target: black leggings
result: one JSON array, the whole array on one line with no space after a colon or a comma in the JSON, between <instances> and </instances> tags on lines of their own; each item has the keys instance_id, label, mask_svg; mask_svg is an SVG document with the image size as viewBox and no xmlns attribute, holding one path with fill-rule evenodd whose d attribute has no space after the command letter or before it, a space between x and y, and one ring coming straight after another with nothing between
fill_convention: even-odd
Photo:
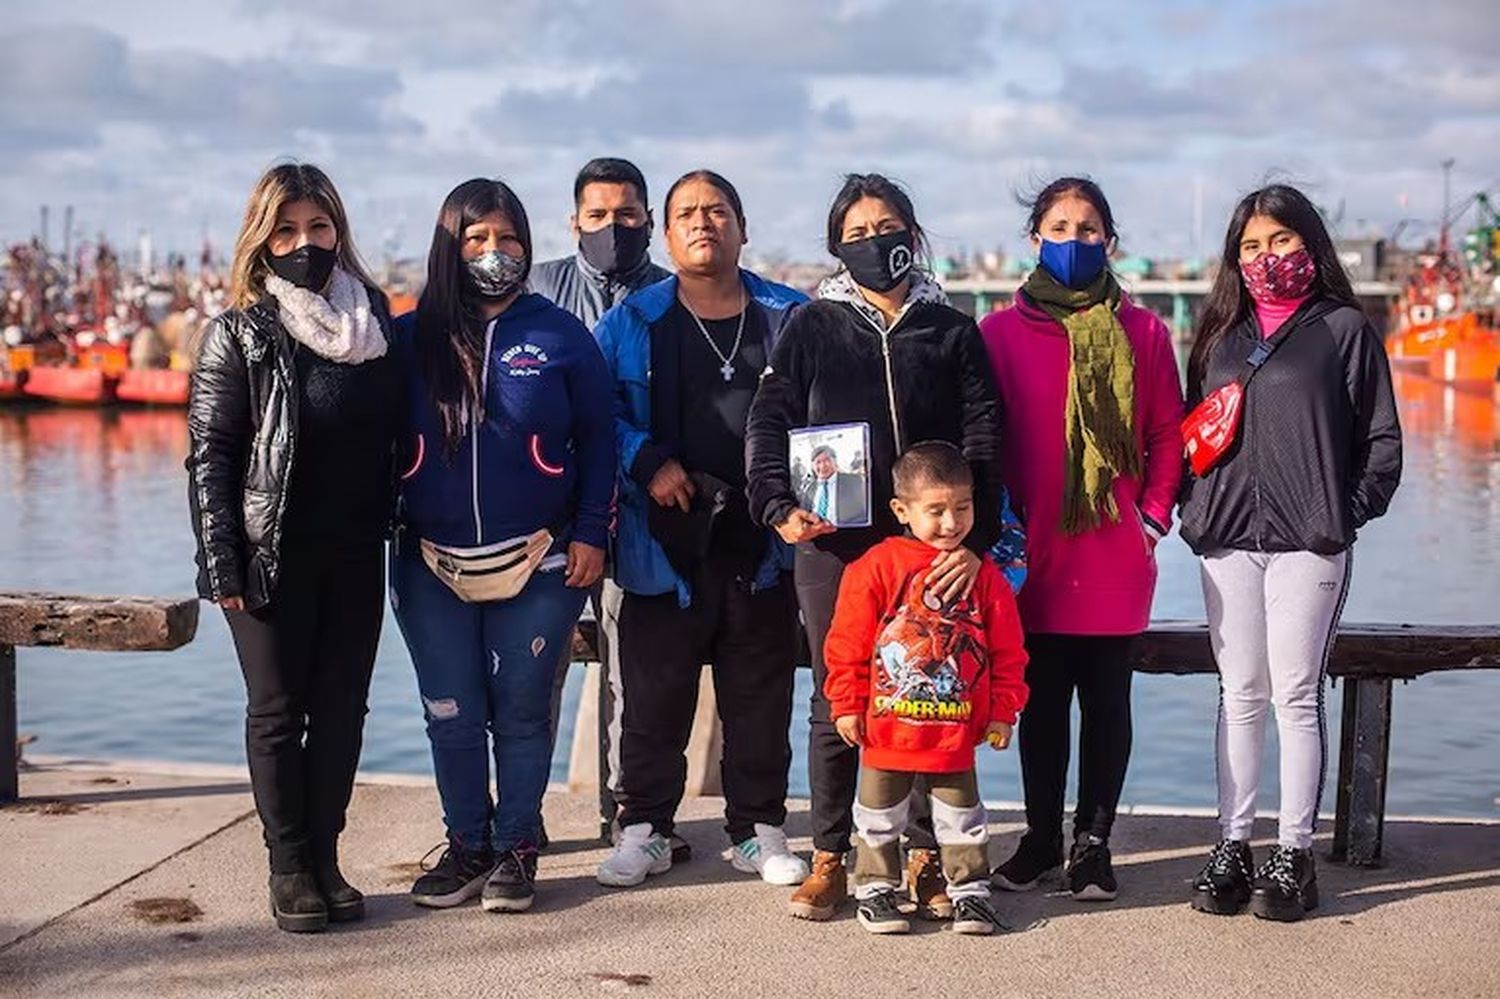
<instances>
[{"instance_id":1,"label":"black leggings","mask_svg":"<svg viewBox=\"0 0 1500 999\"><path fill-rule=\"evenodd\" d=\"M814 688L811 696L808 759L812 837L815 850L844 854L851 848L852 810L855 799L860 758L858 748L847 746L834 726L824 688L827 672L822 656L824 641L831 624L838 591L845 565L837 556L822 551L809 544L797 545L795 567L795 587L812 661ZM911 796L907 832L908 845L915 848L937 849L932 823L927 782L919 776Z\"/></svg>"},{"instance_id":2,"label":"black leggings","mask_svg":"<svg viewBox=\"0 0 1500 999\"><path fill-rule=\"evenodd\" d=\"M378 542L355 550L329 552L283 551L283 563L271 604L252 611L225 611L247 687L246 747L254 797L274 873L294 873L333 855L338 834L342 831L359 758L370 683L383 613L384 591L383 545Z\"/></svg>"},{"instance_id":3,"label":"black leggings","mask_svg":"<svg viewBox=\"0 0 1500 999\"><path fill-rule=\"evenodd\" d=\"M1074 837L1090 832L1104 839L1109 837L1125 779L1132 742L1130 636L1094 636L1031 634L1025 640L1030 659L1025 676L1031 692L1019 724L1018 737L1029 836L1038 837L1045 843L1061 843L1066 782L1071 745L1070 712L1075 689L1080 709L1078 805L1074 820Z\"/></svg>"}]
</instances>

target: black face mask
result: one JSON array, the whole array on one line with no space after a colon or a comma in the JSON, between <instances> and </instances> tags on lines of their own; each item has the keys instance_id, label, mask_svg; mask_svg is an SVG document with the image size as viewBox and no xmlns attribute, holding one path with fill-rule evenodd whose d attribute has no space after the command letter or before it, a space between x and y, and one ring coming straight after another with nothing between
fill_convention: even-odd
<instances>
[{"instance_id":1,"label":"black face mask","mask_svg":"<svg viewBox=\"0 0 1500 999\"><path fill-rule=\"evenodd\" d=\"M645 225L632 227L616 222L592 232L579 232L579 250L583 257L593 268L606 275L614 276L631 273L646 256L651 230Z\"/></svg>"},{"instance_id":2,"label":"black face mask","mask_svg":"<svg viewBox=\"0 0 1500 999\"><path fill-rule=\"evenodd\" d=\"M286 254L269 256L269 266L272 272L293 285L316 292L321 292L328 282L337 260L336 251L311 244L307 244Z\"/></svg>"},{"instance_id":3,"label":"black face mask","mask_svg":"<svg viewBox=\"0 0 1500 999\"><path fill-rule=\"evenodd\" d=\"M882 293L889 291L906 278L912 268L914 260L914 240L910 230L902 230L839 244L836 253L848 270L853 281L861 287Z\"/></svg>"}]
</instances>

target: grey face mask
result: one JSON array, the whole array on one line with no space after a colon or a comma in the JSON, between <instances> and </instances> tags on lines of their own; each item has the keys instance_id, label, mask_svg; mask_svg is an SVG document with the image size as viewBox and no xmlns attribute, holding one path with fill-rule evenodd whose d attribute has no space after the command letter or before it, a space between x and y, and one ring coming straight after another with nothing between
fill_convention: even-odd
<instances>
[{"instance_id":1,"label":"grey face mask","mask_svg":"<svg viewBox=\"0 0 1500 999\"><path fill-rule=\"evenodd\" d=\"M514 256L498 250L492 250L466 262L466 270L472 287L481 297L498 299L507 297L519 288L524 279L527 261L526 256Z\"/></svg>"}]
</instances>

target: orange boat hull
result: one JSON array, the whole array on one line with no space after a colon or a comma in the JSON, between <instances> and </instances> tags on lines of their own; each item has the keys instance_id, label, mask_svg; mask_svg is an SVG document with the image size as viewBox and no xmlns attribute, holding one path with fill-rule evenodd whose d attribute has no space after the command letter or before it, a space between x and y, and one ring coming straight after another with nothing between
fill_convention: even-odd
<instances>
[{"instance_id":1,"label":"orange boat hull","mask_svg":"<svg viewBox=\"0 0 1500 999\"><path fill-rule=\"evenodd\" d=\"M80 405L95 405L110 402L114 397L115 379L109 378L103 370L39 366L31 369L23 389L25 396L58 403Z\"/></svg>"},{"instance_id":2,"label":"orange boat hull","mask_svg":"<svg viewBox=\"0 0 1500 999\"><path fill-rule=\"evenodd\" d=\"M187 371L153 370L128 370L121 375L116 391L118 401L150 405L171 406L185 406L188 401L190 375Z\"/></svg>"},{"instance_id":3,"label":"orange boat hull","mask_svg":"<svg viewBox=\"0 0 1500 999\"><path fill-rule=\"evenodd\" d=\"M1436 352L1428 359L1427 374L1434 379L1458 385L1493 386L1500 378L1500 340L1470 340L1447 346Z\"/></svg>"}]
</instances>

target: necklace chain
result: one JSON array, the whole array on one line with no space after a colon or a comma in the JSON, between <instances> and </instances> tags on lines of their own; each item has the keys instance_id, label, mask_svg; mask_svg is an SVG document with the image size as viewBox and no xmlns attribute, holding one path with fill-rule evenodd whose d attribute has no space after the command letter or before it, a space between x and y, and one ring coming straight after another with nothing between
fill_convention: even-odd
<instances>
[{"instance_id":1,"label":"necklace chain","mask_svg":"<svg viewBox=\"0 0 1500 999\"><path fill-rule=\"evenodd\" d=\"M733 361L737 354L741 343L748 307L748 302L746 294L742 286L742 295L741 308L734 341L727 355L721 351L702 320L684 299L679 299L692 318L710 347L721 362L720 370L726 382L732 381L734 371Z\"/></svg>"}]
</instances>

